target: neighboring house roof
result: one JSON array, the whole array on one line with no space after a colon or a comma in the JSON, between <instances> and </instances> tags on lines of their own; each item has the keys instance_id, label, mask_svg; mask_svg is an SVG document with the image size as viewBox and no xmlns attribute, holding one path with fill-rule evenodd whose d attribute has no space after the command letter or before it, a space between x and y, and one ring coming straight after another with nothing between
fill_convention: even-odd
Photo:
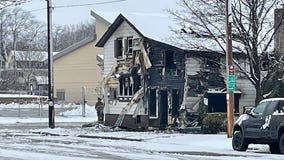
<instances>
[{"instance_id":1,"label":"neighboring house roof","mask_svg":"<svg viewBox=\"0 0 284 160\"><path fill-rule=\"evenodd\" d=\"M98 42L95 46L102 47L103 47L106 42L120 25L123 21L126 21L141 37L154 40L157 41L171 45L173 45L169 43L169 38L171 37L172 33L170 27L176 26L172 20L168 17L164 15L156 14L139 14L132 13L128 14L125 14L126 16L119 14L107 31L103 36ZM112 19L111 16L107 15L105 15L111 18L108 19Z\"/></svg>"},{"instance_id":2,"label":"neighboring house roof","mask_svg":"<svg viewBox=\"0 0 284 160\"><path fill-rule=\"evenodd\" d=\"M15 50L11 51L12 54L10 55L13 55L16 61L43 61L47 59L47 52L37 51L13 51Z\"/></svg>"},{"instance_id":3,"label":"neighboring house roof","mask_svg":"<svg viewBox=\"0 0 284 160\"><path fill-rule=\"evenodd\" d=\"M35 76L35 79L38 85L44 85L48 84L48 77L46 76Z\"/></svg>"},{"instance_id":4,"label":"neighboring house roof","mask_svg":"<svg viewBox=\"0 0 284 160\"><path fill-rule=\"evenodd\" d=\"M91 16L92 16L97 20L101 22L106 24L108 26L112 25L111 24L111 23L99 15L93 11L91 11Z\"/></svg>"},{"instance_id":5,"label":"neighboring house roof","mask_svg":"<svg viewBox=\"0 0 284 160\"><path fill-rule=\"evenodd\" d=\"M64 49L57 54L53 57L53 60L56 60L65 55L85 45L95 40L96 40L96 35L94 35L89 37L88 37L68 47Z\"/></svg>"},{"instance_id":6,"label":"neighboring house roof","mask_svg":"<svg viewBox=\"0 0 284 160\"><path fill-rule=\"evenodd\" d=\"M48 59L48 52L42 51L16 51L12 50L11 53L12 57L13 55L15 59L17 61L44 61ZM59 52L53 52L53 55L55 55Z\"/></svg>"},{"instance_id":7,"label":"neighboring house roof","mask_svg":"<svg viewBox=\"0 0 284 160\"><path fill-rule=\"evenodd\" d=\"M67 54L68 54L77 49L97 39L97 35L95 34L93 35L88 37L68 47L59 52L58 54L53 57L53 60L56 60ZM92 11L91 12L91 16L92 16L97 20L101 22L107 24L105 25L110 26L111 23L107 21L107 20L103 18L99 15Z\"/></svg>"}]
</instances>

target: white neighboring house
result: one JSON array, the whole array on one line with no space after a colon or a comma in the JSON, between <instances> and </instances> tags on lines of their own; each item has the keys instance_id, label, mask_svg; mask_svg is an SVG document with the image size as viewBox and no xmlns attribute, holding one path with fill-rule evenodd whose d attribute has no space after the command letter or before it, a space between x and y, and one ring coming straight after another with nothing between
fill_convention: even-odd
<instances>
[{"instance_id":1,"label":"white neighboring house","mask_svg":"<svg viewBox=\"0 0 284 160\"><path fill-rule=\"evenodd\" d=\"M14 90L21 91L32 94L40 94L47 95L47 77L48 73L47 66L47 61L48 53L40 51L16 51L12 50L7 59L5 66L1 72L1 77L3 81L3 85L6 87L0 89L5 90Z\"/></svg>"}]
</instances>

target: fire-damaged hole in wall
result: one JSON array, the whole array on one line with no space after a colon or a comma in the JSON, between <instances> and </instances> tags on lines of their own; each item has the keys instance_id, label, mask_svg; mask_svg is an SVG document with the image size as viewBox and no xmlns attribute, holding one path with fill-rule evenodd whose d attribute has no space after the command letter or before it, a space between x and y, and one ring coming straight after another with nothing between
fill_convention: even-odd
<instances>
[{"instance_id":1,"label":"fire-damaged hole in wall","mask_svg":"<svg viewBox=\"0 0 284 160\"><path fill-rule=\"evenodd\" d=\"M173 51L166 51L165 54L165 60L166 64L165 62L166 73L169 75L176 75L178 74L176 70L176 65L174 59L174 55Z\"/></svg>"},{"instance_id":2,"label":"fire-damaged hole in wall","mask_svg":"<svg viewBox=\"0 0 284 160\"><path fill-rule=\"evenodd\" d=\"M208 91L205 96L208 100L208 111L209 113L220 112L227 112L226 99L226 92L220 92L212 91L214 92ZM235 113L239 113L239 100L241 96L241 94L239 93L234 93L234 97L235 101L234 111Z\"/></svg>"},{"instance_id":3,"label":"fire-damaged hole in wall","mask_svg":"<svg viewBox=\"0 0 284 160\"><path fill-rule=\"evenodd\" d=\"M158 117L157 112L157 96L156 89L150 89L150 93L149 104L149 114L150 118L156 118Z\"/></svg>"},{"instance_id":4,"label":"fire-damaged hole in wall","mask_svg":"<svg viewBox=\"0 0 284 160\"><path fill-rule=\"evenodd\" d=\"M137 115L136 118L136 124L141 124L141 115Z\"/></svg>"},{"instance_id":5,"label":"fire-damaged hole in wall","mask_svg":"<svg viewBox=\"0 0 284 160\"><path fill-rule=\"evenodd\" d=\"M175 89L173 90L172 91L171 97L172 99L170 106L172 106L169 108L170 118L171 116L170 124L175 127L178 126L179 108L180 108L179 105L179 100L180 96L178 92L179 91Z\"/></svg>"},{"instance_id":6,"label":"fire-damaged hole in wall","mask_svg":"<svg viewBox=\"0 0 284 160\"><path fill-rule=\"evenodd\" d=\"M161 112L160 121L160 128L166 128L168 124L168 95L166 90L161 90L160 93L159 97L161 98L159 98L160 102L160 111L161 109L160 114Z\"/></svg>"}]
</instances>

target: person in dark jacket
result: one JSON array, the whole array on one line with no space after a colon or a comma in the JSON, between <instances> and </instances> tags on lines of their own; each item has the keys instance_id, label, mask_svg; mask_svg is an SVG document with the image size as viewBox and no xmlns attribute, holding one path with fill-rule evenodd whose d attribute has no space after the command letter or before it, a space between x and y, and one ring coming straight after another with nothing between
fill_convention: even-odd
<instances>
[{"instance_id":1,"label":"person in dark jacket","mask_svg":"<svg viewBox=\"0 0 284 160\"><path fill-rule=\"evenodd\" d=\"M98 98L98 102L96 102L95 108L97 112L98 121L99 123L103 123L104 115L103 111L104 109L104 103L103 103L101 98Z\"/></svg>"}]
</instances>

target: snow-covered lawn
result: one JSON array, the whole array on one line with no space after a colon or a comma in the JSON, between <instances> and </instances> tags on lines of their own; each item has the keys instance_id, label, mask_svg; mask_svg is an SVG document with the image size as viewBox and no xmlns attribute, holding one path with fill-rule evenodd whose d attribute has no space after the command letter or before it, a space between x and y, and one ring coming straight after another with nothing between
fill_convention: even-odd
<instances>
[{"instance_id":1,"label":"snow-covered lawn","mask_svg":"<svg viewBox=\"0 0 284 160\"><path fill-rule=\"evenodd\" d=\"M85 108L85 117L82 117L82 107L81 105L71 104L55 104L55 110L64 108L66 109L70 108L73 110L69 110L64 112L60 114L62 116L56 116L55 118L55 122L92 122L96 120L97 120L97 116L96 111L94 106L86 105ZM36 118L24 117L20 117L14 116L16 117L0 117L0 124L5 124L24 123L48 123L48 118ZM26 104L10 103L12 104L0 104L0 112L4 109L15 109L21 111L21 109L33 109L39 112L39 111L44 109L47 110L49 105L45 104L40 105L36 103Z\"/></svg>"},{"instance_id":2,"label":"snow-covered lawn","mask_svg":"<svg viewBox=\"0 0 284 160\"><path fill-rule=\"evenodd\" d=\"M34 129L28 129L22 130L17 128L9 129L0 129L0 159L31 160L31 159L44 160L68 160L72 159L80 160L103 159L133 159L142 160L147 159L170 160L182 160L187 159L191 160L208 159L234 160L249 159L253 160L260 159L264 160L271 159L275 160L284 159L283 155L273 155L269 153L268 146L264 145L250 145L247 152L237 152L232 149L231 144L231 139L226 137L226 133L214 135L190 134L184 134L171 131L129 132L118 129L111 129L108 127L100 125L101 126L83 128L80 126L75 126L71 128L63 127L57 127L53 129L46 127L41 127ZM55 119L56 123L63 122L82 122L86 123L93 122L97 119L94 107L90 106L86 106L86 117L79 116L82 111L81 106L76 106L74 110L63 113L64 116L57 116ZM0 118L0 125L4 126L13 124L38 123L49 123L47 118L6 118Z\"/></svg>"}]
</instances>

